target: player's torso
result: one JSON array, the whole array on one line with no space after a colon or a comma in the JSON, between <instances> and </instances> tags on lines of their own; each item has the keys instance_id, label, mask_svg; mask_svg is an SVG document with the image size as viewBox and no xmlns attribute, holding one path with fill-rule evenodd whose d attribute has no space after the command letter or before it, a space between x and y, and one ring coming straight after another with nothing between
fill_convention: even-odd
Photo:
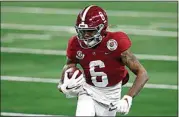
<instances>
[{"instance_id":1,"label":"player's torso","mask_svg":"<svg viewBox=\"0 0 179 117\"><path fill-rule=\"evenodd\" d=\"M79 61L79 63L82 67L84 71L85 77L88 84L93 85L99 87L103 87L114 86L124 78L127 72L125 68L121 63L119 57L120 59L120 55L119 52L116 52L117 48L119 48L117 42L114 38L115 38L115 35L111 33L108 33L108 36L102 40L102 42L94 49L84 49L77 43L75 51L76 55L76 57Z\"/></svg>"}]
</instances>

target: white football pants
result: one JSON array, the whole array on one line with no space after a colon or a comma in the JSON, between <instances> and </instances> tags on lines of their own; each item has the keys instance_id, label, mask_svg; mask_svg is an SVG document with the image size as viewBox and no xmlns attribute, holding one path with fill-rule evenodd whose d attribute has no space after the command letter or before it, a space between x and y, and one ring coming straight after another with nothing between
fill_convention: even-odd
<instances>
[{"instance_id":1,"label":"white football pants","mask_svg":"<svg viewBox=\"0 0 179 117\"><path fill-rule=\"evenodd\" d=\"M92 97L87 94L81 94L83 95L79 95L78 99L76 112L76 116L116 116L116 108L114 107L109 106L101 103L94 100L93 99Z\"/></svg>"}]
</instances>

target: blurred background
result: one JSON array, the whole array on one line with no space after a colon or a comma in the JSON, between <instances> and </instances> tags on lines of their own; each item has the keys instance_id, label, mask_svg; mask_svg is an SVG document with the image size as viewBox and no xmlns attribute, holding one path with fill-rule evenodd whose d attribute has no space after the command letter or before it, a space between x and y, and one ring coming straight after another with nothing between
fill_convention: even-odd
<instances>
[{"instance_id":1,"label":"blurred background","mask_svg":"<svg viewBox=\"0 0 179 117\"><path fill-rule=\"evenodd\" d=\"M69 116L75 115L76 99L66 99L64 95L57 90L57 84L59 80L62 68L66 61L65 50L66 49L68 40L71 36L76 34L74 27L77 15L85 6L93 4L98 5L105 9L108 14L109 20L109 31L123 31L128 34L132 42L131 50L137 57L147 70L150 78L146 86L134 100L130 113L126 116L177 116L177 44L177 2L143 2L138 2L1 2L1 115L9 115L32 114L64 115ZM123 94L125 94L135 77L131 72L130 82L123 88Z\"/></svg>"}]
</instances>

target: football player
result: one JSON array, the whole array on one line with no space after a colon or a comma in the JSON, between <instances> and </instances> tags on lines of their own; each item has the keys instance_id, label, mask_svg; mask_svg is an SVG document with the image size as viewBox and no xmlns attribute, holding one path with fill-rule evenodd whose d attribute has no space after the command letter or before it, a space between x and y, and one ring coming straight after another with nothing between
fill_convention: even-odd
<instances>
[{"instance_id":1,"label":"football player","mask_svg":"<svg viewBox=\"0 0 179 117\"><path fill-rule=\"evenodd\" d=\"M123 32L111 32L107 30L108 26L108 18L106 12L100 7L95 5L91 5L86 7L78 14L75 27L76 29L77 35L70 38L68 43L67 52L67 60L66 64L63 69L63 77L68 68L75 67L78 63L83 68L84 76L86 83L82 83L82 88L80 88L80 91L77 91L78 99L76 112L76 116L115 116L117 111L123 114L128 114L131 107L133 98L138 94L148 80L147 73L145 69L133 54L130 50L131 42L127 34ZM121 98L121 93L122 85L128 82L129 75L127 69L124 67L127 66L136 76L135 80L132 86L129 90L126 95ZM59 89L65 92L63 83L60 82ZM79 81L74 81L70 84L77 83ZM75 73L75 78L77 73ZM64 76L67 77L67 75Z\"/></svg>"}]
</instances>

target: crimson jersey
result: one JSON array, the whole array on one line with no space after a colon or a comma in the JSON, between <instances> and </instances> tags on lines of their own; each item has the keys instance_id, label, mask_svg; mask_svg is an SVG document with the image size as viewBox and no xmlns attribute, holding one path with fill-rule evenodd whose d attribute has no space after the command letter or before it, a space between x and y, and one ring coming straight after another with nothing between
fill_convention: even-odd
<instances>
[{"instance_id":1,"label":"crimson jersey","mask_svg":"<svg viewBox=\"0 0 179 117\"><path fill-rule=\"evenodd\" d=\"M104 37L100 44L99 44L94 48L85 49L81 47L76 36L73 37L69 40L67 50L67 57L73 61L79 63L83 69L86 80L87 83L94 86L100 87L104 87L113 86L115 85L123 79L124 79L127 73L127 71L120 61L120 56L123 51L127 50L131 46L131 42L127 35L123 32L107 32L107 33L106 37Z\"/></svg>"}]
</instances>

